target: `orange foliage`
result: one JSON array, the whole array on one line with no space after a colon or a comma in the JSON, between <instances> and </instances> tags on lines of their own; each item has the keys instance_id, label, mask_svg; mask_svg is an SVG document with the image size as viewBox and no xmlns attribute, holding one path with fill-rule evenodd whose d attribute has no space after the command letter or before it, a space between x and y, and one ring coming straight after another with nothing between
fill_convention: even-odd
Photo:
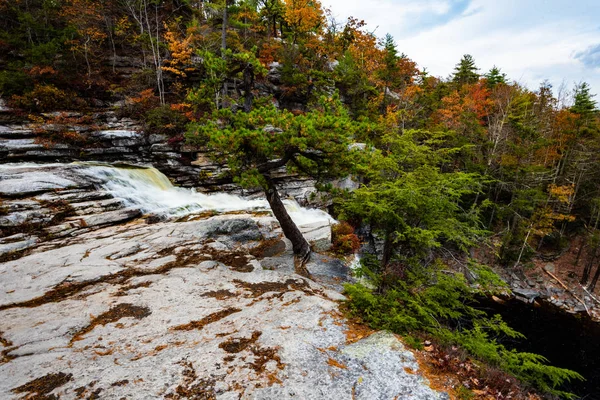
<instances>
[{"instance_id":1,"label":"orange foliage","mask_svg":"<svg viewBox=\"0 0 600 400\"><path fill-rule=\"evenodd\" d=\"M193 53L192 40L193 36L189 33L186 37L182 37L173 26L168 26L165 24L166 31L164 37L170 54L170 58L164 60L165 66L162 67L163 70L173 73L182 77L186 77L186 72L189 68L184 67L191 65L191 57Z\"/></svg>"},{"instance_id":2,"label":"orange foliage","mask_svg":"<svg viewBox=\"0 0 600 400\"><path fill-rule=\"evenodd\" d=\"M169 105L171 109L180 113L190 120L195 122L195 116L194 114L192 105L187 103L176 103Z\"/></svg>"},{"instance_id":3,"label":"orange foliage","mask_svg":"<svg viewBox=\"0 0 600 400\"><path fill-rule=\"evenodd\" d=\"M571 197L575 192L575 187L573 184L567 185L559 186L555 184L551 184L548 188L549 194L560 202L563 203L568 203L571 201Z\"/></svg>"},{"instance_id":4,"label":"orange foliage","mask_svg":"<svg viewBox=\"0 0 600 400\"><path fill-rule=\"evenodd\" d=\"M259 59L261 63L265 66L267 66L275 61L279 58L279 54L282 48L281 42L272 41L264 42L259 52Z\"/></svg>"},{"instance_id":5,"label":"orange foliage","mask_svg":"<svg viewBox=\"0 0 600 400\"><path fill-rule=\"evenodd\" d=\"M437 111L438 117L443 124L448 128L460 132L465 132L474 124L482 126L486 123L485 118L491 111L494 102L490 99L490 93L483 81L477 83L463 86L460 91L456 90L442 99L442 107Z\"/></svg>"},{"instance_id":6,"label":"orange foliage","mask_svg":"<svg viewBox=\"0 0 600 400\"><path fill-rule=\"evenodd\" d=\"M49 66L40 66L36 65L26 72L31 76L35 77L39 77L45 75L56 75L57 71L53 68Z\"/></svg>"},{"instance_id":7,"label":"orange foliage","mask_svg":"<svg viewBox=\"0 0 600 400\"><path fill-rule=\"evenodd\" d=\"M303 36L309 33L320 33L323 27L325 22L323 10L321 4L318 0L285 0L285 12L284 19L294 33L294 40L298 35Z\"/></svg>"}]
</instances>

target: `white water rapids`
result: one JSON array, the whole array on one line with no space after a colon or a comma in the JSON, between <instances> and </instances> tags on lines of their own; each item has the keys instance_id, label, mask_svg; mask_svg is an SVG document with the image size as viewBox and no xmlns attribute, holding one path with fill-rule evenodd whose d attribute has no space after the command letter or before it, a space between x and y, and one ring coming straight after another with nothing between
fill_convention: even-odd
<instances>
[{"instance_id":1,"label":"white water rapids","mask_svg":"<svg viewBox=\"0 0 600 400\"><path fill-rule=\"evenodd\" d=\"M127 206L138 208L146 213L154 213L169 216L182 216L192 213L212 210L217 212L270 210L269 205L265 199L248 199L225 193L203 194L191 189L182 188L173 186L167 177L155 168L123 168L101 165L88 165L82 164L83 172L102 182L101 186L114 197L122 199ZM336 222L328 213L318 209L301 208L295 200L287 199L283 201L290 216L298 226L304 226L319 222L327 224Z\"/></svg>"}]
</instances>

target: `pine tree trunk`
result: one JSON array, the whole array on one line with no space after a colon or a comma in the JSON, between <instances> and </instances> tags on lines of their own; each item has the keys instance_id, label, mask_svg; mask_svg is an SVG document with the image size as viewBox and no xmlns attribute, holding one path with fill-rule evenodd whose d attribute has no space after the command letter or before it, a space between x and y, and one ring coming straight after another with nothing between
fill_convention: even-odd
<instances>
[{"instance_id":1,"label":"pine tree trunk","mask_svg":"<svg viewBox=\"0 0 600 400\"><path fill-rule=\"evenodd\" d=\"M387 266L389 263L391 259L392 253L392 239L391 232L388 232L385 234L383 251L381 263L381 271L386 272Z\"/></svg>"},{"instance_id":2,"label":"pine tree trunk","mask_svg":"<svg viewBox=\"0 0 600 400\"><path fill-rule=\"evenodd\" d=\"M302 275L308 276L308 272L305 266L310 258L311 252L310 246L286 210L275 185L269 177L265 176L267 184L265 191L266 197L272 211L280 225L286 238L291 241L296 261L296 271Z\"/></svg>"}]
</instances>

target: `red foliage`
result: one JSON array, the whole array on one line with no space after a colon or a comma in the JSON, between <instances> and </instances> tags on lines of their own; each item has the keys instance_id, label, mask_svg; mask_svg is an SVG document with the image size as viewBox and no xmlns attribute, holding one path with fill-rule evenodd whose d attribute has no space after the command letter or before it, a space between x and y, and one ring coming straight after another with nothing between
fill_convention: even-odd
<instances>
[{"instance_id":1,"label":"red foliage","mask_svg":"<svg viewBox=\"0 0 600 400\"><path fill-rule=\"evenodd\" d=\"M339 254L346 255L356 253L360 247L360 241L358 237L354 234L354 229L351 225L346 222L342 222L337 224L332 227L332 233L333 251Z\"/></svg>"}]
</instances>

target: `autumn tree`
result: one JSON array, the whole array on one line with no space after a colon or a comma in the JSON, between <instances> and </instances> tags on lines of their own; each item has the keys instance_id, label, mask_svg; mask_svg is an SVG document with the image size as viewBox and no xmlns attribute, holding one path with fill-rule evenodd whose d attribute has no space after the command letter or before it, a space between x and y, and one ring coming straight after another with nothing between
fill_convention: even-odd
<instances>
[{"instance_id":1,"label":"autumn tree","mask_svg":"<svg viewBox=\"0 0 600 400\"><path fill-rule=\"evenodd\" d=\"M93 0L70 0L63 8L63 13L69 22L75 27L77 34L77 38L70 41L71 49L74 53L83 53L87 69L88 80L91 80L92 70L90 56L98 51L102 43L107 37L107 35L104 30L104 19L99 9Z\"/></svg>"},{"instance_id":2,"label":"autumn tree","mask_svg":"<svg viewBox=\"0 0 600 400\"><path fill-rule=\"evenodd\" d=\"M158 0L123 0L123 5L130 17L134 20L139 32L138 39L142 44L142 53L144 57L144 64L146 64L146 51L148 46L151 50L153 70L155 77L156 87L161 104L165 104L165 89L163 73L164 55L163 37L162 33L164 26L161 9L164 5L162 1Z\"/></svg>"},{"instance_id":3,"label":"autumn tree","mask_svg":"<svg viewBox=\"0 0 600 400\"><path fill-rule=\"evenodd\" d=\"M311 34L317 34L323 29L325 20L321 4L319 0L285 0L284 20L289 29L292 43L296 44L299 39Z\"/></svg>"}]
</instances>

